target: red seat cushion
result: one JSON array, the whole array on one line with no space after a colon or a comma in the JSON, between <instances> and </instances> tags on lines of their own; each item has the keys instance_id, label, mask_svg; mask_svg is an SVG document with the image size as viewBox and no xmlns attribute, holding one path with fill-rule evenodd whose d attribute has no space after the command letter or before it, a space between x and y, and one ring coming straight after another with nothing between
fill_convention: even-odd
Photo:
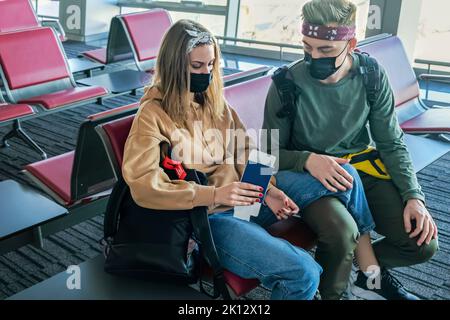
<instances>
[{"instance_id":1,"label":"red seat cushion","mask_svg":"<svg viewBox=\"0 0 450 320\"><path fill-rule=\"evenodd\" d=\"M385 69L394 93L396 107L419 96L420 92L415 73L401 41L398 37L394 36L388 38L382 39L357 48L364 52L366 52L377 59L377 60Z\"/></svg>"},{"instance_id":2,"label":"red seat cushion","mask_svg":"<svg viewBox=\"0 0 450 320\"><path fill-rule=\"evenodd\" d=\"M158 9L137 13L129 14L121 16L124 21L138 56L138 60L141 61L155 59L158 53L162 39L165 33L170 27L172 23L169 13L166 10Z\"/></svg>"},{"instance_id":3,"label":"red seat cushion","mask_svg":"<svg viewBox=\"0 0 450 320\"><path fill-rule=\"evenodd\" d=\"M35 113L31 106L24 104L0 104L0 121L5 121L21 117L26 115L30 115Z\"/></svg>"},{"instance_id":4,"label":"red seat cushion","mask_svg":"<svg viewBox=\"0 0 450 320\"><path fill-rule=\"evenodd\" d=\"M288 241L294 245L302 248L306 250L310 250L316 245L317 237L311 229L304 223L302 219L296 218L295 217L287 220L283 220L276 223L272 225L268 228L268 232L272 235L276 237L282 238Z\"/></svg>"},{"instance_id":5,"label":"red seat cushion","mask_svg":"<svg viewBox=\"0 0 450 320\"><path fill-rule=\"evenodd\" d=\"M71 204L71 191L70 187L71 183L71 176L75 153L73 151L28 165L24 168L41 182L41 183L52 191L68 204Z\"/></svg>"},{"instance_id":6,"label":"red seat cushion","mask_svg":"<svg viewBox=\"0 0 450 320\"><path fill-rule=\"evenodd\" d=\"M259 286L260 282L256 279L246 279L242 278L235 274L227 270L224 270L224 276L225 280L228 285L238 297L242 296Z\"/></svg>"},{"instance_id":7,"label":"red seat cushion","mask_svg":"<svg viewBox=\"0 0 450 320\"><path fill-rule=\"evenodd\" d=\"M429 109L420 115L412 119L401 124L402 129L406 132L415 133L450 133L450 109Z\"/></svg>"},{"instance_id":8,"label":"red seat cushion","mask_svg":"<svg viewBox=\"0 0 450 320\"><path fill-rule=\"evenodd\" d=\"M238 114L243 123L247 129L261 130L264 118L264 110L266 97L272 81L270 76L264 76L254 79L233 85L225 88L224 91L225 98L230 105Z\"/></svg>"},{"instance_id":9,"label":"red seat cushion","mask_svg":"<svg viewBox=\"0 0 450 320\"><path fill-rule=\"evenodd\" d=\"M109 139L109 142L114 153L113 157L114 156L120 168L122 166L124 149L126 141L128 137L134 119L134 115L126 117L104 124L101 126L105 132Z\"/></svg>"},{"instance_id":10,"label":"red seat cushion","mask_svg":"<svg viewBox=\"0 0 450 320\"><path fill-rule=\"evenodd\" d=\"M99 48L101 49L92 50L83 52L82 54L103 64L106 64L106 48Z\"/></svg>"},{"instance_id":11,"label":"red seat cushion","mask_svg":"<svg viewBox=\"0 0 450 320\"><path fill-rule=\"evenodd\" d=\"M65 58L62 52L55 34L51 28L38 28L33 29L2 34L0 34L0 61L4 71L10 89L17 89L61 79L68 78L70 74L66 64Z\"/></svg>"},{"instance_id":12,"label":"red seat cushion","mask_svg":"<svg viewBox=\"0 0 450 320\"><path fill-rule=\"evenodd\" d=\"M108 93L106 89L102 87L96 86L91 87L80 87L72 88L56 92L34 97L31 97L20 101L21 103L38 104L43 106L48 109L53 109L65 105L102 96Z\"/></svg>"},{"instance_id":13,"label":"red seat cushion","mask_svg":"<svg viewBox=\"0 0 450 320\"><path fill-rule=\"evenodd\" d=\"M20 30L38 27L39 25L35 15L34 10L31 5L29 0L11 0L7 1L3 0L4 1L0 1L0 32L7 32Z\"/></svg>"}]
</instances>

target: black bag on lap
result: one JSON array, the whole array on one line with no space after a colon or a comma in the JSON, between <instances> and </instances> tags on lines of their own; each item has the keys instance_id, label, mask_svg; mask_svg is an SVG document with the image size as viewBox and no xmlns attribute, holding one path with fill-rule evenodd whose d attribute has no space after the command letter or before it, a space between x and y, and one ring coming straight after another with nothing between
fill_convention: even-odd
<instances>
[{"instance_id":1,"label":"black bag on lap","mask_svg":"<svg viewBox=\"0 0 450 320\"><path fill-rule=\"evenodd\" d=\"M137 205L130 194L130 190L123 178L119 177L118 181L114 187L109 200L105 214L104 223L105 271L113 274L162 281L190 284L199 281L203 259L212 267L214 275L214 298L222 295L225 299L229 298L223 277L223 270L220 264L211 234L206 207L199 207L189 210L159 210L144 208ZM180 179L206 185L207 181L205 175L197 171L182 168L181 164L174 162L169 158L170 150L166 142L160 146L162 150L161 166L170 179ZM192 246L193 238L198 245Z\"/></svg>"}]
</instances>

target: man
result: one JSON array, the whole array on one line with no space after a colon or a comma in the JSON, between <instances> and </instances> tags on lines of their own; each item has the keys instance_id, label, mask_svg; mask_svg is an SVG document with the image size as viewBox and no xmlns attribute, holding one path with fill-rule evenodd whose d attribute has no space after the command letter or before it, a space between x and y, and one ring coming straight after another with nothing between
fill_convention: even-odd
<instances>
[{"instance_id":1,"label":"man","mask_svg":"<svg viewBox=\"0 0 450 320\"><path fill-rule=\"evenodd\" d=\"M425 199L417 180L409 153L403 139L403 135L394 111L394 98L386 73L381 69L381 86L372 102L368 101L368 94L363 76L359 73L362 57L354 53L357 42L355 34L356 6L348 0L311 0L302 8L303 24L302 29L305 59L290 65L286 78L291 78L296 88L292 114L283 112L283 104L278 87L273 83L269 91L266 103L264 129L279 129L279 169L309 173L331 191L344 190L351 187L352 182L342 169L341 165L349 161L341 158L347 155L362 152L373 142L387 171L386 177L378 177L359 171L378 233L386 237L372 245L381 268L380 288L376 288L371 291L387 299L399 299L414 300L418 298L407 291L387 269L397 267L408 266L428 261L437 251L437 228L424 203ZM328 197L319 200L303 210L303 219L318 236L316 259L324 269L319 287L323 299L339 299L346 288L351 270L353 253L358 241L358 231L348 211L336 198ZM371 279L364 272L358 272L356 286L363 290L370 290Z\"/></svg>"}]
</instances>

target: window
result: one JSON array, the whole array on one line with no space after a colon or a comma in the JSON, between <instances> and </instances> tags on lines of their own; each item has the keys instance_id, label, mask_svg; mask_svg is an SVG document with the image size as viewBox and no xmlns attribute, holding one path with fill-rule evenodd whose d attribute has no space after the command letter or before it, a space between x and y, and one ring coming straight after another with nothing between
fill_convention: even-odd
<instances>
[{"instance_id":1,"label":"window","mask_svg":"<svg viewBox=\"0 0 450 320\"><path fill-rule=\"evenodd\" d=\"M220 35L224 34L225 22L225 16L210 15L206 14L192 13L177 12L173 11L170 14L174 22L183 19L188 19L193 20L200 23L205 26L215 35Z\"/></svg>"},{"instance_id":2,"label":"window","mask_svg":"<svg viewBox=\"0 0 450 320\"><path fill-rule=\"evenodd\" d=\"M154 2L152 3L162 2L166 2L181 3L185 2L186 3L190 3L199 2L204 4L205 5L217 5L226 6L227 4L227 0L192 0L188 1L178 0L146 0L128 0L129 2L140 3L146 3Z\"/></svg>"},{"instance_id":3,"label":"window","mask_svg":"<svg viewBox=\"0 0 450 320\"><path fill-rule=\"evenodd\" d=\"M447 18L450 11L450 2L439 0L428 0L423 2L419 27L417 34L417 39L415 51L415 58L438 61L450 62L450 20Z\"/></svg>"},{"instance_id":4,"label":"window","mask_svg":"<svg viewBox=\"0 0 450 320\"><path fill-rule=\"evenodd\" d=\"M31 2L36 11L38 15L42 16L51 17L59 17L59 1L43 0L33 0ZM36 6L37 4L37 8L36 10Z\"/></svg>"},{"instance_id":5,"label":"window","mask_svg":"<svg viewBox=\"0 0 450 320\"><path fill-rule=\"evenodd\" d=\"M209 28L214 34L223 35L225 28L226 12L227 0L207 0L199 1L167 0L158 1L158 0L149 1L143 0L120 0L119 3L122 7L122 13L128 13L141 11L160 7L169 10L173 21L175 22L181 19L190 19L198 22ZM197 1L201 5L196 5ZM127 7L128 5L132 7Z\"/></svg>"},{"instance_id":6,"label":"window","mask_svg":"<svg viewBox=\"0 0 450 320\"><path fill-rule=\"evenodd\" d=\"M296 45L300 44L300 35L301 9L306 0L263 1L257 0L241 0L240 12L238 30L238 38L250 39L255 40ZM358 6L358 39L364 38L369 6L369 0L353 0Z\"/></svg>"}]
</instances>

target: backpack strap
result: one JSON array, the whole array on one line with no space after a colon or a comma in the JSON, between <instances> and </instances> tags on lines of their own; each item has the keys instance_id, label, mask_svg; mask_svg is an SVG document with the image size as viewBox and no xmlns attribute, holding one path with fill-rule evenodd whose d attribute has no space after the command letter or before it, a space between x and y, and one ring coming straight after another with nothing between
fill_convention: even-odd
<instances>
[{"instance_id":1,"label":"backpack strap","mask_svg":"<svg viewBox=\"0 0 450 320\"><path fill-rule=\"evenodd\" d=\"M118 226L120 217L120 213L121 205L125 197L129 191L129 188L122 176L120 176L113 189L110 196L106 210L104 216L104 238L101 240L103 244L108 243L109 240L114 237L118 230Z\"/></svg>"},{"instance_id":2,"label":"backpack strap","mask_svg":"<svg viewBox=\"0 0 450 320\"><path fill-rule=\"evenodd\" d=\"M296 111L296 98L301 94L301 90L296 85L293 79L293 77L290 71L291 66L285 65L276 70L272 76L272 79L276 87L281 101L282 107L277 113L277 117L282 118L288 118L292 121L295 117Z\"/></svg>"},{"instance_id":3,"label":"backpack strap","mask_svg":"<svg viewBox=\"0 0 450 320\"><path fill-rule=\"evenodd\" d=\"M368 104L372 107L375 103L378 97L379 93L381 89L381 72L380 67L376 59L363 52L354 52L359 56L360 64L359 73L362 75L365 88L366 88L367 98Z\"/></svg>"},{"instance_id":4,"label":"backpack strap","mask_svg":"<svg viewBox=\"0 0 450 320\"><path fill-rule=\"evenodd\" d=\"M210 227L207 209L207 207L196 207L191 211L190 218L192 223L194 235L200 246L200 250L204 259L213 270L213 280L214 292L211 297L215 299L222 295L223 300L231 300L230 294L226 285L224 277L224 270L220 262L214 242ZM189 170L189 175L193 175L189 180L194 181L198 184L207 184L207 178L203 173L193 170ZM201 274L200 277L200 288L203 293L209 295L205 290L202 283Z\"/></svg>"}]
</instances>

